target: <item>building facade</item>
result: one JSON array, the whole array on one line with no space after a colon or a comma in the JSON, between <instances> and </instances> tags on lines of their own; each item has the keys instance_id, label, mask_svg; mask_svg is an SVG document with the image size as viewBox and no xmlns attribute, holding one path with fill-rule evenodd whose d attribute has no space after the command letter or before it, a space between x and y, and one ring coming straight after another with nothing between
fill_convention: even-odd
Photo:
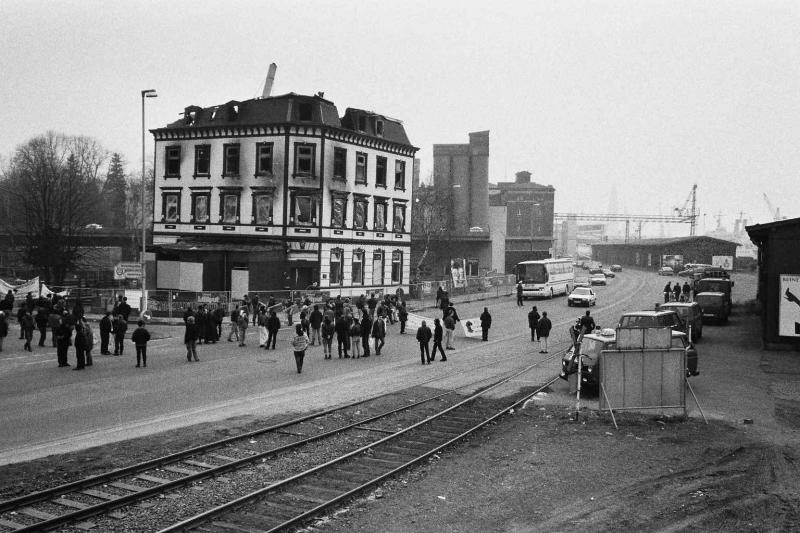
<instances>
[{"instance_id":1,"label":"building facade","mask_svg":"<svg viewBox=\"0 0 800 533\"><path fill-rule=\"evenodd\" d=\"M500 182L490 188L490 206L506 206L505 241L505 272L512 272L516 264L522 261L545 259L553 256L553 244L554 236L553 225L555 188L550 185L545 186L531 181L531 172L521 171L516 173L515 182Z\"/></svg>"},{"instance_id":2,"label":"building facade","mask_svg":"<svg viewBox=\"0 0 800 533\"><path fill-rule=\"evenodd\" d=\"M409 289L411 177L417 148L411 145L401 122L372 112L348 108L341 118L334 104L322 97L292 94L223 104L207 108L187 106L182 120L151 131L155 139L155 182L153 246L156 262L156 288L201 291L231 291L235 294L257 291L320 289L347 296L373 291Z\"/></svg>"},{"instance_id":3,"label":"building facade","mask_svg":"<svg viewBox=\"0 0 800 533\"><path fill-rule=\"evenodd\" d=\"M673 266L673 262L678 265L689 263L716 264L723 258L728 258L729 264L724 268L732 270L735 266L735 256L738 243L705 236L692 236L688 237L642 239L621 243L597 243L591 245L592 259L607 265L616 264L655 270L663 266Z\"/></svg>"}]
</instances>

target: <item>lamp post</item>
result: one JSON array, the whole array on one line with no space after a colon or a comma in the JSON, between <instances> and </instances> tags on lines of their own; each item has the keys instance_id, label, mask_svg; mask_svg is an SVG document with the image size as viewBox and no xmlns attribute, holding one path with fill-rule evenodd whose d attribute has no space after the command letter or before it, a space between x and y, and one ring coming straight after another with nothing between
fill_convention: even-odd
<instances>
[{"instance_id":1,"label":"lamp post","mask_svg":"<svg viewBox=\"0 0 800 533\"><path fill-rule=\"evenodd\" d=\"M145 187L146 179L145 156L145 98L154 98L158 96L155 89L141 90L142 112L142 173L141 196L141 212L142 238L141 261L141 284L142 296L140 306L140 317L144 313L147 308L146 275L146 239L145 206Z\"/></svg>"}]
</instances>

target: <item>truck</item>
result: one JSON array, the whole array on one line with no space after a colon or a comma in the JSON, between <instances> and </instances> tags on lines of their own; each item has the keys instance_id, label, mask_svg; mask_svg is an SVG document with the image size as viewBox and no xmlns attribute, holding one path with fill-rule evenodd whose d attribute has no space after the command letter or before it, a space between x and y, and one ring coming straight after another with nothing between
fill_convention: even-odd
<instances>
[{"instance_id":1,"label":"truck","mask_svg":"<svg viewBox=\"0 0 800 533\"><path fill-rule=\"evenodd\" d=\"M720 278L705 277L694 281L693 291L695 295L695 300L697 300L696 296L701 293L708 292L723 293L723 297L727 310L727 314L730 314L732 307L732 298L731 294L734 283L730 278Z\"/></svg>"}]
</instances>

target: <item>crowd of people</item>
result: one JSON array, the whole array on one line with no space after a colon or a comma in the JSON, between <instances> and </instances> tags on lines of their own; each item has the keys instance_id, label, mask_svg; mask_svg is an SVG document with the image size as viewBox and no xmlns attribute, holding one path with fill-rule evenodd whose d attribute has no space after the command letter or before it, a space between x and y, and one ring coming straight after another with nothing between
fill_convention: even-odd
<instances>
[{"instance_id":1,"label":"crowd of people","mask_svg":"<svg viewBox=\"0 0 800 533\"><path fill-rule=\"evenodd\" d=\"M664 299L664 303L675 302L692 302L692 288L686 280L681 287L680 282L676 281L673 287L668 281L663 290Z\"/></svg>"}]
</instances>

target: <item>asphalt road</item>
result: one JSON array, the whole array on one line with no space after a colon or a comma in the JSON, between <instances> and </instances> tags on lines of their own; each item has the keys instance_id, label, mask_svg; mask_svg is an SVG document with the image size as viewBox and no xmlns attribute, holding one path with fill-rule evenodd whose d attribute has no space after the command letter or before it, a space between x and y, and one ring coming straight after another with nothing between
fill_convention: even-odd
<instances>
[{"instance_id":1,"label":"asphalt road","mask_svg":"<svg viewBox=\"0 0 800 533\"><path fill-rule=\"evenodd\" d=\"M514 296L459 304L456 308L462 320L477 317L486 305L494 319L488 342L464 338L457 328L456 351L448 351L448 362L422 366L412 331L400 336L398 323L390 327L382 355L359 360L341 359L323 360L322 347L309 347L303 372L297 375L287 327L281 330L275 352L258 349L255 328L248 329L248 344L245 348L224 341L199 347L200 362L187 363L182 343L183 327L154 325L150 329L165 336L148 344L148 368L135 368L135 351L131 342L126 340L126 354L120 357L94 355L94 365L81 372L57 367L55 349L34 347L34 353L22 352L16 326L12 327L0 360L0 465L140 436L179 427L242 415L266 416L319 409L431 381L431 386L448 387L463 385L479 377L495 375L540 359L539 347L531 343L526 314L534 304L549 315L555 325L550 344L568 342L567 328L584 310L567 307L566 298L525 302L524 308L517 307ZM622 312L652 307L659 300L665 279L639 271L624 271L604 287L597 287L598 303L592 310L598 325L613 327ZM530 380L555 376L561 362L554 359L538 368ZM424 309L418 313L433 318L439 311ZM74 352L70 352L70 362L74 365Z\"/></svg>"}]
</instances>

